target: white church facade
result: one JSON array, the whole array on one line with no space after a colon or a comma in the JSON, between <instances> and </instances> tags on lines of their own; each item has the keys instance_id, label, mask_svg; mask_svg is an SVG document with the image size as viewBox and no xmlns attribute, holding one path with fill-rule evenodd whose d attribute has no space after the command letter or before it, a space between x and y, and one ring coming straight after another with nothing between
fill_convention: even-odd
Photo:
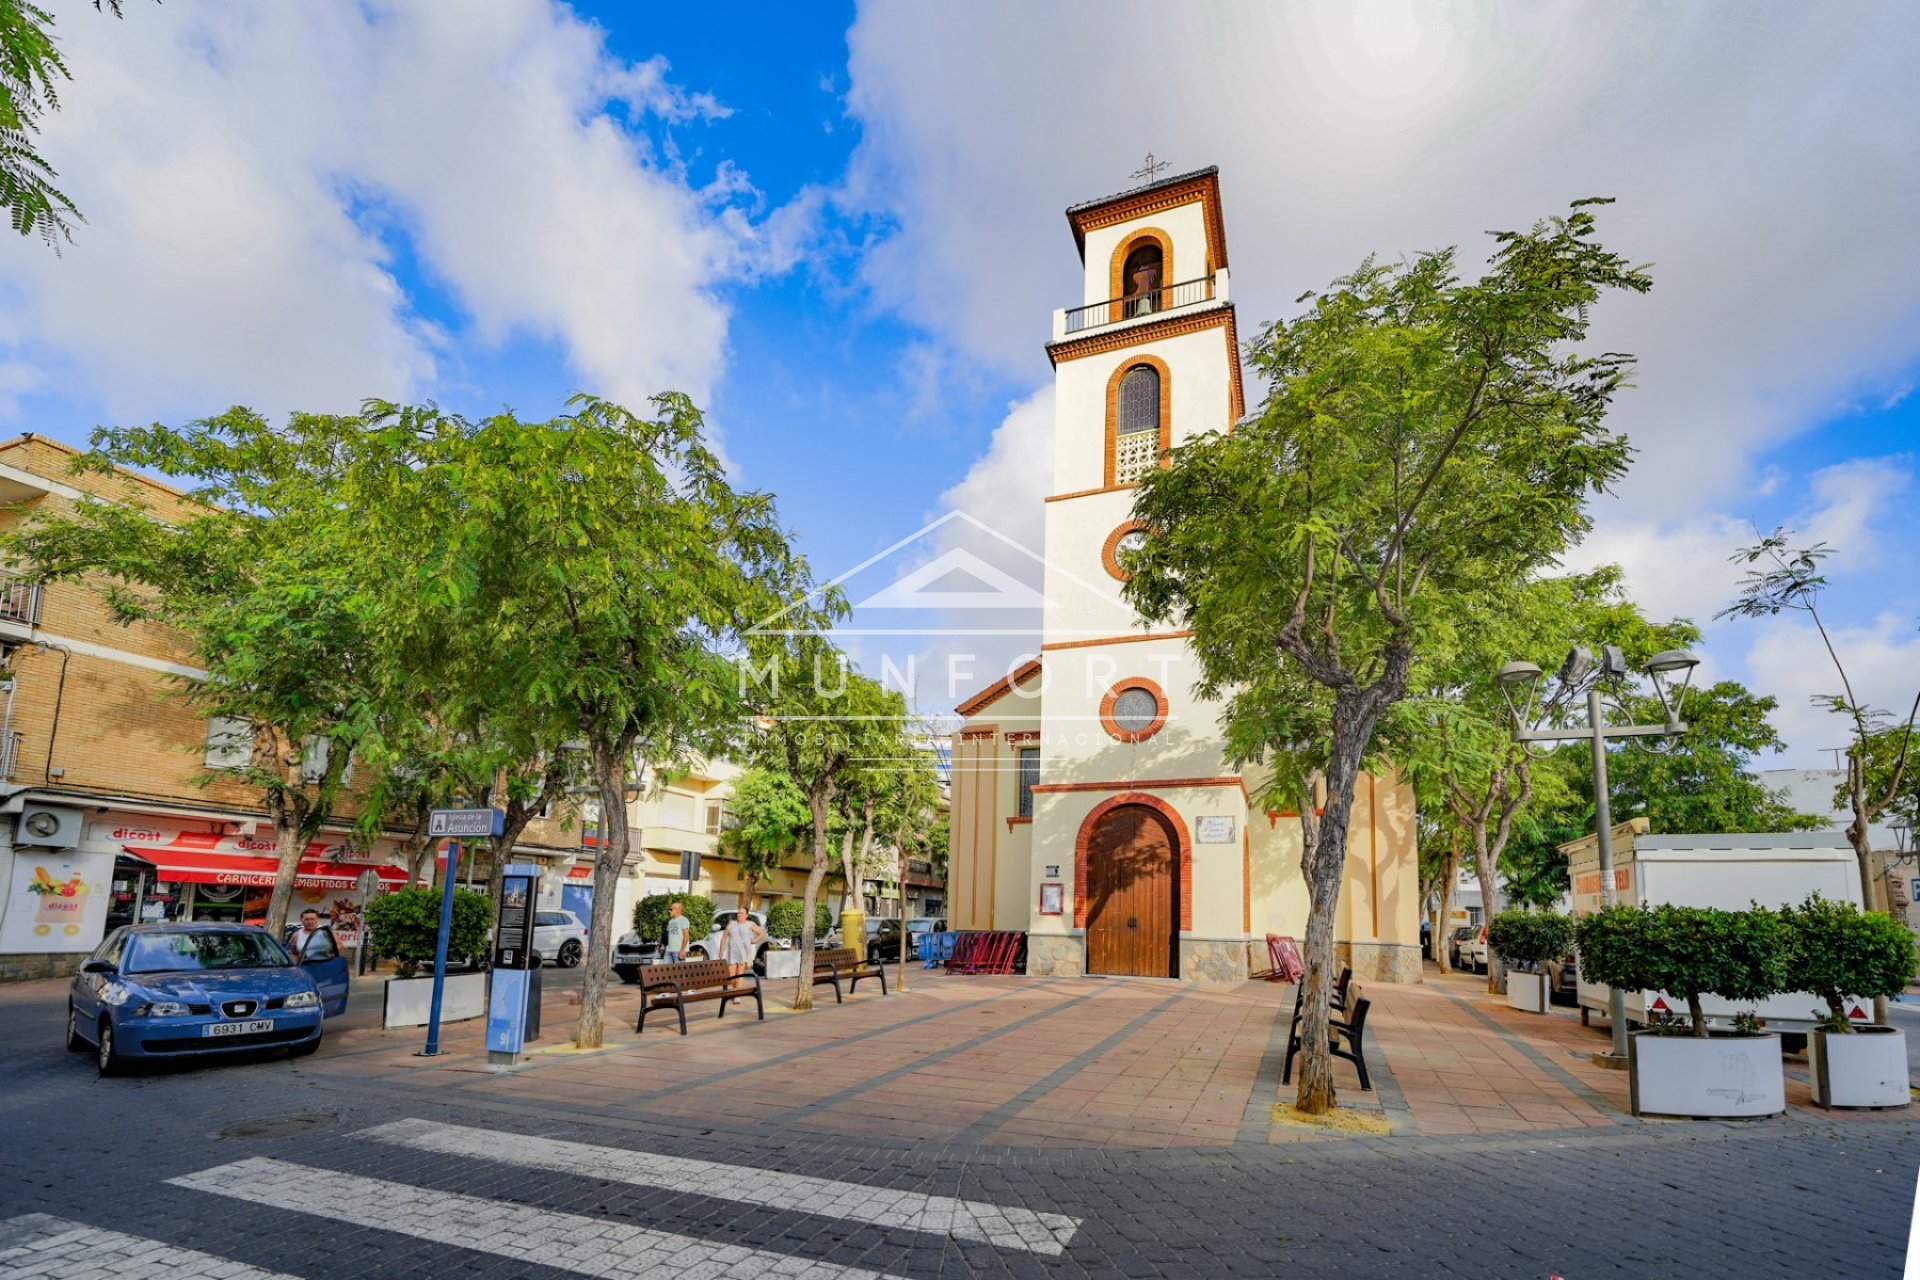
<instances>
[{"instance_id":1,"label":"white church facade","mask_svg":"<svg viewBox=\"0 0 1920 1280\"><path fill-rule=\"evenodd\" d=\"M1266 965L1266 934L1304 937L1307 907L1297 816L1256 806L1260 775L1226 766L1217 727L1219 708L1192 693L1199 672L1183 632L1147 629L1120 596L1138 479L1187 436L1230 427L1245 411L1218 172L1208 168L1074 207L1066 214L1084 265L1083 302L1057 312L1047 351L1055 371L1054 492L1045 500L1044 630L1038 656L963 702L953 750L948 919L953 929L1025 932L1029 974L1097 974L1230 982ZM1365 775L1358 786L1337 927L1338 951L1363 979L1416 982L1421 974L1413 798L1403 780Z\"/></svg>"}]
</instances>

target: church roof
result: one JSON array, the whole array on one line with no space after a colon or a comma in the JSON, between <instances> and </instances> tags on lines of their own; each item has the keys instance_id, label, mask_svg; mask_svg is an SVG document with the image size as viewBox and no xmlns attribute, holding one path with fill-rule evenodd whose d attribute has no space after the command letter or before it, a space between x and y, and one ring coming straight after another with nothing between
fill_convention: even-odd
<instances>
[{"instance_id":1,"label":"church roof","mask_svg":"<svg viewBox=\"0 0 1920 1280\"><path fill-rule=\"evenodd\" d=\"M1097 199L1070 206L1066 212L1082 261L1085 256L1085 236L1088 231L1190 202L1197 198L1203 205L1213 266L1228 266L1217 166L1208 166Z\"/></svg>"},{"instance_id":2,"label":"church roof","mask_svg":"<svg viewBox=\"0 0 1920 1280\"><path fill-rule=\"evenodd\" d=\"M957 705L956 712L963 717L969 717L989 705L1008 692L1016 685L1026 680L1041 670L1041 662L1037 658L1028 661L1009 675L1000 679Z\"/></svg>"}]
</instances>

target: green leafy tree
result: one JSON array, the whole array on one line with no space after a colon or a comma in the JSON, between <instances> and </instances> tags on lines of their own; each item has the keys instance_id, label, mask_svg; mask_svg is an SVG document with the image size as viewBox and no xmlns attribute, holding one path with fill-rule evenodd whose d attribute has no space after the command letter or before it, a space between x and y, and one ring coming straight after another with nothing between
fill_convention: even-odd
<instances>
[{"instance_id":1,"label":"green leafy tree","mask_svg":"<svg viewBox=\"0 0 1920 1280\"><path fill-rule=\"evenodd\" d=\"M645 940L664 942L670 906L677 902L689 924L690 938L697 940L706 938L712 931L717 908L710 898L691 893L649 894L634 905L633 928Z\"/></svg>"},{"instance_id":2,"label":"green leafy tree","mask_svg":"<svg viewBox=\"0 0 1920 1280\"><path fill-rule=\"evenodd\" d=\"M1810 991L1824 1000L1829 1009L1823 1022L1830 1031L1846 1032L1852 1029L1843 1007L1845 997L1886 998L1902 994L1916 972L1915 937L1902 922L1879 912L1864 912L1850 903L1840 902L1813 895L1799 906L1782 911L1788 950L1784 985L1789 989Z\"/></svg>"},{"instance_id":3,"label":"green leafy tree","mask_svg":"<svg viewBox=\"0 0 1920 1280\"><path fill-rule=\"evenodd\" d=\"M51 30L55 23L51 13L25 0L0 0L0 207L6 207L13 230L25 236L38 231L43 241L57 250L62 239L71 241L72 221L84 221L72 201L51 184L57 173L35 148L33 141L45 113L59 108L58 83L72 78ZM116 18L121 16L121 0L105 0L105 6ZM95 0L95 10L102 10L102 0Z\"/></svg>"},{"instance_id":4,"label":"green leafy tree","mask_svg":"<svg viewBox=\"0 0 1920 1280\"><path fill-rule=\"evenodd\" d=\"M1574 931L1572 918L1559 913L1548 911L1507 910L1491 917L1488 923L1488 946L1510 964L1533 968L1564 957L1572 950Z\"/></svg>"},{"instance_id":5,"label":"green leafy tree","mask_svg":"<svg viewBox=\"0 0 1920 1280\"><path fill-rule=\"evenodd\" d=\"M735 825L721 832L718 843L721 854L736 860L743 887L741 903L751 909L756 885L785 863L786 858L806 846L812 823L805 799L786 774L763 768L749 769L735 780L726 808Z\"/></svg>"},{"instance_id":6,"label":"green leafy tree","mask_svg":"<svg viewBox=\"0 0 1920 1280\"><path fill-rule=\"evenodd\" d=\"M768 495L734 491L704 440L704 419L686 396L655 396L649 418L593 396L575 396L565 416L529 423L507 413L473 423L429 409L376 404L367 411L368 430L411 465L373 469L357 517L386 529L380 543L401 553L380 618L383 644L437 670L435 684L452 688L462 675L469 696L536 743L560 724L580 748L602 813L622 816L642 760L678 760L691 751L720 754L739 725L741 704L727 648L743 628L778 607L769 585L792 557ZM616 818L594 859L594 899L576 1044L600 1045L613 930L612 902L631 847L627 823Z\"/></svg>"},{"instance_id":7,"label":"green leafy tree","mask_svg":"<svg viewBox=\"0 0 1920 1280\"><path fill-rule=\"evenodd\" d=\"M148 621L169 627L189 645L204 676L182 680L177 693L229 728L224 742L236 759L223 774L258 788L275 834L278 866L265 924L276 935L284 930L299 859L346 794L349 757L373 726L377 705L374 641L357 601L364 577L386 567L367 563L355 513L336 506L340 452L359 430L355 419L297 413L278 430L250 410L238 409L181 427L101 429L75 468L108 474L116 467L163 472L193 486L184 518L161 522L131 484L117 501L82 499L70 511L36 519L3 544L42 581L77 580L97 590L119 622Z\"/></svg>"},{"instance_id":8,"label":"green leafy tree","mask_svg":"<svg viewBox=\"0 0 1920 1280\"><path fill-rule=\"evenodd\" d=\"M1616 821L1645 816L1655 832L1763 832L1819 829L1827 824L1824 818L1800 813L1758 778L1753 766L1757 754L1782 751L1787 745L1767 720L1778 700L1754 694L1736 681L1725 680L1689 693L1684 710L1689 732L1670 741L1672 749L1660 752L1631 748L1615 753L1608 764L1611 798ZM1658 699L1650 695L1622 699L1619 710L1639 723L1654 723L1665 717ZM1582 773L1583 797L1591 807L1591 776Z\"/></svg>"},{"instance_id":9,"label":"green leafy tree","mask_svg":"<svg viewBox=\"0 0 1920 1280\"><path fill-rule=\"evenodd\" d=\"M1762 909L1731 911L1664 904L1656 906L1615 904L1581 918L1576 928L1582 975L1591 981L1629 991L1661 990L1688 1002L1691 1034L1704 1039L1709 1033L1700 997L1712 993L1737 1002L1756 1002L1787 989L1788 933L1779 913Z\"/></svg>"},{"instance_id":10,"label":"green leafy tree","mask_svg":"<svg viewBox=\"0 0 1920 1280\"><path fill-rule=\"evenodd\" d=\"M1451 248L1390 265L1371 260L1311 299L1304 316L1268 327L1252 346L1251 364L1270 383L1264 406L1232 432L1211 432L1182 444L1136 493L1135 512L1148 531L1125 591L1142 616L1191 630L1203 695L1223 700L1227 754L1235 761L1278 764L1268 799L1298 799L1310 779L1325 792L1324 816L1309 825L1301 862L1309 894L1303 1066L1296 1105L1310 1115L1335 1105L1327 1031L1335 916L1357 776L1377 752L1381 719L1410 692L1416 660L1435 650L1486 602L1491 587L1539 575L1587 528L1586 501L1625 472L1631 449L1602 423L1632 364L1626 355L1583 352L1591 305L1609 290L1645 291L1649 275L1597 244L1591 202L1578 202L1568 216L1500 235L1486 275L1463 281Z\"/></svg>"},{"instance_id":11,"label":"green leafy tree","mask_svg":"<svg viewBox=\"0 0 1920 1280\"><path fill-rule=\"evenodd\" d=\"M395 959L400 977L409 977L436 959L442 892L426 887L412 887L377 895L366 903L364 915L374 955ZM477 893L455 889L447 955L453 960L465 960L485 955L492 914L487 899Z\"/></svg>"},{"instance_id":12,"label":"green leafy tree","mask_svg":"<svg viewBox=\"0 0 1920 1280\"><path fill-rule=\"evenodd\" d=\"M806 921L805 905L800 900L785 898L771 904L766 913L768 935L778 938L793 939L802 935ZM831 913L826 903L815 903L814 928L816 936L822 936L832 929Z\"/></svg>"},{"instance_id":13,"label":"green leafy tree","mask_svg":"<svg viewBox=\"0 0 1920 1280\"><path fill-rule=\"evenodd\" d=\"M1829 583L1821 567L1833 551L1825 542L1794 548L1790 529L1777 528L1772 534L1734 554L1733 562L1748 566L1739 595L1718 615L1760 619L1791 613L1805 616L1819 634L1839 685L1839 692L1815 696L1814 702L1846 720L1850 733L1845 779L1837 797L1851 818L1845 832L1856 853L1863 903L1883 911L1890 909L1877 890L1879 878L1870 826L1900 799L1913 754L1916 719L1920 719L1920 690L1903 722L1862 700L1854 690L1852 679L1820 611L1820 599ZM1875 999L1875 1016L1878 1023L1886 1021L1886 1001Z\"/></svg>"}]
</instances>

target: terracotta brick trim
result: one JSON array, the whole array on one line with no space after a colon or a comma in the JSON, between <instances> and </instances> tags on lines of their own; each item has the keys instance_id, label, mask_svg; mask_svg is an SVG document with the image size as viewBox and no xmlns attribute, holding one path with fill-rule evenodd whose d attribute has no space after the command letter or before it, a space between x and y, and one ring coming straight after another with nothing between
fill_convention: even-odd
<instances>
[{"instance_id":1,"label":"terracotta brick trim","mask_svg":"<svg viewBox=\"0 0 1920 1280\"><path fill-rule=\"evenodd\" d=\"M1174 273L1173 239L1163 230L1152 225L1134 230L1125 236L1116 246L1110 261L1110 286L1108 298L1112 300L1109 323L1116 323L1126 318L1123 311L1123 299L1130 284L1124 277L1124 265L1128 256L1145 244L1157 245L1162 254L1159 289L1166 290L1183 278Z\"/></svg>"},{"instance_id":2,"label":"terracotta brick trim","mask_svg":"<svg viewBox=\"0 0 1920 1280\"><path fill-rule=\"evenodd\" d=\"M1095 805L1082 820L1075 842L1075 874L1073 890L1073 921L1076 928L1086 928L1088 861L1091 839L1100 821L1114 810L1128 806L1140 806L1150 809L1166 823L1175 845L1174 852L1178 876L1178 928L1184 931L1192 929L1192 864L1191 843L1184 822L1175 808L1160 798L1143 792L1127 792L1109 798Z\"/></svg>"},{"instance_id":3,"label":"terracotta brick trim","mask_svg":"<svg viewBox=\"0 0 1920 1280\"><path fill-rule=\"evenodd\" d=\"M1136 482L1126 484L1108 485L1098 488L1063 493L1044 497L1043 502L1054 502L1101 495L1140 488Z\"/></svg>"},{"instance_id":4,"label":"terracotta brick trim","mask_svg":"<svg viewBox=\"0 0 1920 1280\"><path fill-rule=\"evenodd\" d=\"M1103 697L1099 711L1100 722L1109 735L1118 741L1129 744L1137 744L1154 736L1165 725L1169 709L1169 702L1164 692L1157 683L1143 676L1129 676L1115 683ZM1134 689L1145 690L1156 700L1157 714L1151 723L1139 730L1126 730L1113 719L1113 709L1121 695Z\"/></svg>"},{"instance_id":5,"label":"terracotta brick trim","mask_svg":"<svg viewBox=\"0 0 1920 1280\"><path fill-rule=\"evenodd\" d=\"M1042 645L1043 651L1060 650L1164 640L1182 639L1190 637L1194 632L1184 629L1173 631L1055 642Z\"/></svg>"},{"instance_id":6,"label":"terracotta brick trim","mask_svg":"<svg viewBox=\"0 0 1920 1280\"><path fill-rule=\"evenodd\" d=\"M1069 360L1093 356L1128 347L1217 327L1225 328L1230 334L1234 330L1233 303L1225 303L1215 306L1185 308L1167 313L1164 318L1106 331L1049 345L1046 349L1053 366ZM1239 365L1236 350L1235 369Z\"/></svg>"},{"instance_id":7,"label":"terracotta brick trim","mask_svg":"<svg viewBox=\"0 0 1920 1280\"><path fill-rule=\"evenodd\" d=\"M1120 388L1126 376L1136 368L1145 366L1158 376L1156 466L1165 467L1167 454L1171 447L1171 411L1173 387L1170 369L1166 362L1158 357L1141 353L1132 355L1119 363L1110 376L1106 391L1106 420L1103 471L1103 483L1108 486L1116 486L1115 459Z\"/></svg>"},{"instance_id":8,"label":"terracotta brick trim","mask_svg":"<svg viewBox=\"0 0 1920 1280\"><path fill-rule=\"evenodd\" d=\"M1121 790L1148 786L1164 790L1187 789L1209 787L1238 787L1245 791L1244 779L1237 776L1216 777L1137 779L1107 782L1081 782L1038 784L1032 789L1036 793L1058 793Z\"/></svg>"},{"instance_id":9,"label":"terracotta brick trim","mask_svg":"<svg viewBox=\"0 0 1920 1280\"><path fill-rule=\"evenodd\" d=\"M1015 825L1026 825L1031 824L1033 820L1031 816L1024 816L1012 815L1005 819L1008 833L1011 834Z\"/></svg>"},{"instance_id":10,"label":"terracotta brick trim","mask_svg":"<svg viewBox=\"0 0 1920 1280\"><path fill-rule=\"evenodd\" d=\"M1128 534L1147 529L1147 524L1138 520L1127 520L1114 528L1106 538L1101 551L1101 563L1108 575L1121 582L1129 580L1132 575L1123 569L1117 559L1119 544Z\"/></svg>"},{"instance_id":11,"label":"terracotta brick trim","mask_svg":"<svg viewBox=\"0 0 1920 1280\"><path fill-rule=\"evenodd\" d=\"M998 731L997 726L987 725L966 728L961 731L960 737L965 740L992 739Z\"/></svg>"},{"instance_id":12,"label":"terracotta brick trim","mask_svg":"<svg viewBox=\"0 0 1920 1280\"><path fill-rule=\"evenodd\" d=\"M1027 731L1010 731L1005 734L1005 739L1009 744L1037 741L1041 735L1037 729Z\"/></svg>"},{"instance_id":13,"label":"terracotta brick trim","mask_svg":"<svg viewBox=\"0 0 1920 1280\"><path fill-rule=\"evenodd\" d=\"M998 680L956 706L956 713L962 716L968 716L982 709L1020 683L1041 670L1041 663L1037 657L1025 663L1009 675Z\"/></svg>"}]
</instances>

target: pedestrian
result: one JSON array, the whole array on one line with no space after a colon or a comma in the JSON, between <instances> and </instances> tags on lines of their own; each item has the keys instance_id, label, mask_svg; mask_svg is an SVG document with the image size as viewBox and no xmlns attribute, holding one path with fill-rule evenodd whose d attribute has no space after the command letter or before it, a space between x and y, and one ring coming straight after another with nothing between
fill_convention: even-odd
<instances>
[{"instance_id":1,"label":"pedestrian","mask_svg":"<svg viewBox=\"0 0 1920 1280\"><path fill-rule=\"evenodd\" d=\"M728 964L730 976L740 976L753 961L759 945L767 936L765 930L755 921L751 919L746 908L742 907L736 910L734 919L726 926L721 945L721 958Z\"/></svg>"},{"instance_id":2,"label":"pedestrian","mask_svg":"<svg viewBox=\"0 0 1920 1280\"><path fill-rule=\"evenodd\" d=\"M672 961L684 961L690 944L690 922L684 917L682 905L678 900L669 904L669 916L666 927L665 957Z\"/></svg>"},{"instance_id":3,"label":"pedestrian","mask_svg":"<svg viewBox=\"0 0 1920 1280\"><path fill-rule=\"evenodd\" d=\"M299 926L288 933L288 946L296 962L304 961L309 948L322 931L319 914L314 908L301 911Z\"/></svg>"}]
</instances>

